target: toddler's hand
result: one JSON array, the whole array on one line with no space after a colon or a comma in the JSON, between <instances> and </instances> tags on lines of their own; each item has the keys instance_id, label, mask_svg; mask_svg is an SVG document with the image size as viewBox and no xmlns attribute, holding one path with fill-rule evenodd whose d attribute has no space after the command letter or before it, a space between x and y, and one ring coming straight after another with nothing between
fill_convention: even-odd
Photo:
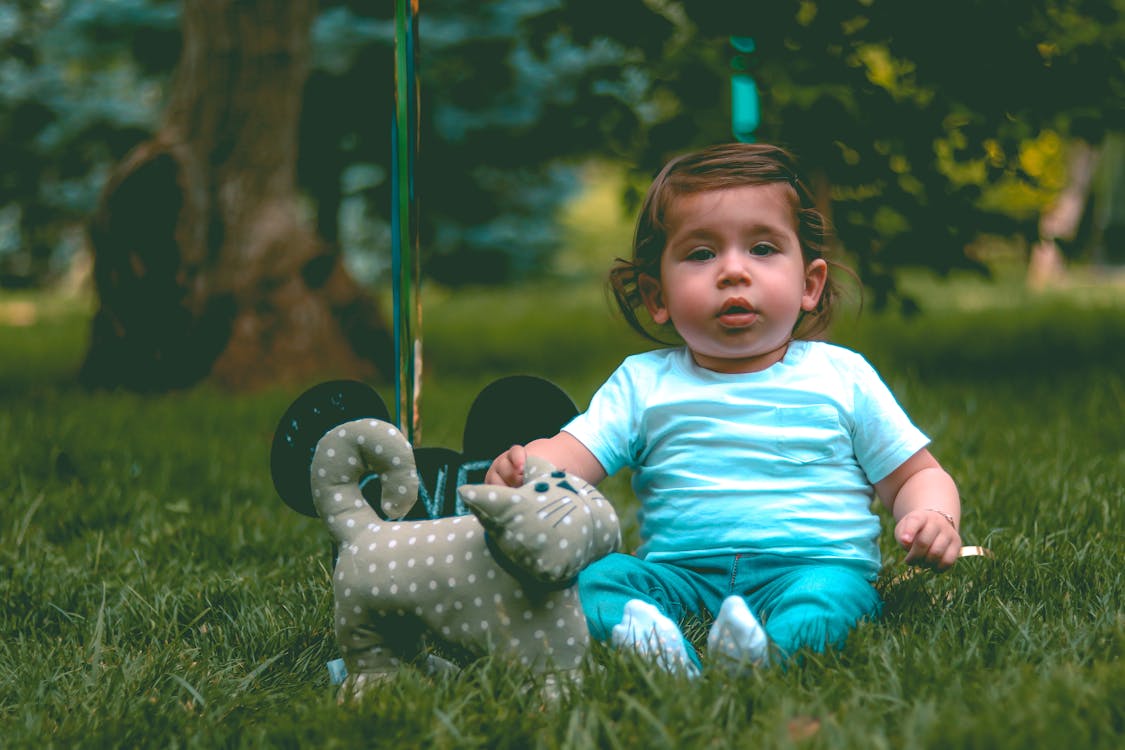
<instances>
[{"instance_id":1,"label":"toddler's hand","mask_svg":"<svg viewBox=\"0 0 1125 750\"><path fill-rule=\"evenodd\" d=\"M513 487L520 487L523 483L523 477L526 460L526 448L521 445L514 445L494 460L486 473L485 484L502 485Z\"/></svg>"},{"instance_id":2,"label":"toddler's hand","mask_svg":"<svg viewBox=\"0 0 1125 750\"><path fill-rule=\"evenodd\" d=\"M902 517L897 524L895 530L896 541L907 551L906 562L933 568L942 571L949 569L957 560L961 547L961 539L959 533L943 515L931 510L915 510Z\"/></svg>"}]
</instances>

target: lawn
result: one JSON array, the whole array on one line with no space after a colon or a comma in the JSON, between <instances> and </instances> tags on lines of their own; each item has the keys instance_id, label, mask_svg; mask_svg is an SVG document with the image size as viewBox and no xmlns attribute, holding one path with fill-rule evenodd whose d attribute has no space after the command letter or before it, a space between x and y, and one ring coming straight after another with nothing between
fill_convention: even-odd
<instances>
[{"instance_id":1,"label":"lawn","mask_svg":"<svg viewBox=\"0 0 1125 750\"><path fill-rule=\"evenodd\" d=\"M0 301L0 372L0 638L0 745L7 747L264 746L535 747L1024 747L1116 748L1125 743L1125 647L1123 509L1125 501L1125 297L1121 284L1080 283L1036 296L1013 280L947 282L916 276L903 282L924 304L921 316L844 313L833 338L865 351L933 442L933 450L958 480L964 497L964 541L990 547L995 560L967 559L943 577L924 573L901 581L901 556L885 533L884 619L860 626L843 650L808 656L798 668L764 670L734 680L711 672L692 683L651 669L619 654L598 650L579 693L545 705L519 668L492 658L473 663L458 675L431 677L409 668L358 705L338 706L324 664L338 655L331 630L330 545L321 523L290 511L275 495L267 467L272 429L298 386L238 397L203 387L164 396L85 392L72 383L86 335L86 308L39 294ZM581 406L623 355L644 346L611 316L599 285L579 279L514 290L427 291L422 444L456 447L474 394L495 377L523 371L557 381ZM614 476L601 487L622 508L629 542L636 536L627 478Z\"/></svg>"}]
</instances>

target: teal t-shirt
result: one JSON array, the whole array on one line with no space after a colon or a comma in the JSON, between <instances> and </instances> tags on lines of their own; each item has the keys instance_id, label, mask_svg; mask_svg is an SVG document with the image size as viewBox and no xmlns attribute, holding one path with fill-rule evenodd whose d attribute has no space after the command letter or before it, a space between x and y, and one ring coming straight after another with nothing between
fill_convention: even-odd
<instances>
[{"instance_id":1,"label":"teal t-shirt","mask_svg":"<svg viewBox=\"0 0 1125 750\"><path fill-rule=\"evenodd\" d=\"M758 373L721 374L698 367L685 347L659 350L628 357L595 394L588 409L563 428L591 451L609 475L627 466L634 471L633 486L640 503L641 556L656 562L721 554L764 553L812 559L832 559L857 565L874 580L881 563L877 542L879 521L872 508L873 486L930 442L912 423L880 377L861 354L824 342L793 341L782 361Z\"/></svg>"}]
</instances>

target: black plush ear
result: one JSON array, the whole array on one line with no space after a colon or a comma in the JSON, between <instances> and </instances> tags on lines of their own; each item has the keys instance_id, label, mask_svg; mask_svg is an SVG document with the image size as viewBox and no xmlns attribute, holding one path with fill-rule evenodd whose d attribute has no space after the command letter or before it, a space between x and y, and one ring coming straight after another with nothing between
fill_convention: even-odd
<instances>
[{"instance_id":1,"label":"black plush ear","mask_svg":"<svg viewBox=\"0 0 1125 750\"><path fill-rule=\"evenodd\" d=\"M495 457L515 443L523 444L539 438L552 436L577 414L577 409L568 396L555 384L534 376L518 375L503 378L488 385L476 398L470 408L460 453L447 448L422 447L414 451L420 482L419 492L420 500L408 516L437 518L464 514L468 512L457 491L460 485L483 483L488 468Z\"/></svg>"},{"instance_id":2,"label":"black plush ear","mask_svg":"<svg viewBox=\"0 0 1125 750\"><path fill-rule=\"evenodd\" d=\"M456 487L464 483L481 484L491 460L511 446L554 435L579 412L572 401L556 384L536 376L514 375L492 382L477 396L468 414L461 453L445 448L421 448L414 451L421 484L421 501L411 510L410 517L441 517L468 512L459 504ZM305 515L316 517L309 481L309 471L318 441L332 428L354 419L371 418L389 421L387 405L371 387L356 381L338 380L315 385L297 398L281 418L276 429L271 450L271 472L275 488L285 504ZM374 476L362 485L365 498L378 500L378 481Z\"/></svg>"},{"instance_id":3,"label":"black plush ear","mask_svg":"<svg viewBox=\"0 0 1125 750\"><path fill-rule=\"evenodd\" d=\"M514 375L497 380L486 387L476 398L469 411L463 441L463 452L467 460L492 460L515 444L525 444L533 440L552 436L579 413L575 404L559 386L543 378L527 375Z\"/></svg>"},{"instance_id":4,"label":"black plush ear","mask_svg":"<svg viewBox=\"0 0 1125 750\"><path fill-rule=\"evenodd\" d=\"M332 428L355 419L371 418L389 421L389 414L383 399L368 385L353 380L336 380L318 384L305 391L292 403L280 419L274 434L270 458L271 474L275 488L282 500L294 510L311 517L317 517L310 488L310 467L318 442Z\"/></svg>"}]
</instances>

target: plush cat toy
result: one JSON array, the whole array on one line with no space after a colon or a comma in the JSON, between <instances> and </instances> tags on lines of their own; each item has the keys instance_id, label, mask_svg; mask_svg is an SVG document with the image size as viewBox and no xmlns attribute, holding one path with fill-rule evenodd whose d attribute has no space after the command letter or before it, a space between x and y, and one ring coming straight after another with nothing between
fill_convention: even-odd
<instances>
[{"instance_id":1,"label":"plush cat toy","mask_svg":"<svg viewBox=\"0 0 1125 750\"><path fill-rule=\"evenodd\" d=\"M396 670L400 663L422 655L430 643L473 657L491 653L516 660L540 673L573 670L581 664L590 643L587 628L573 580L583 567L620 547L619 523L610 503L585 481L536 459L529 459L523 486L462 485L457 492L472 514L427 520L399 520L418 500L418 478L411 446L396 428L382 420L363 418L335 426L320 438L310 467L313 505L340 547L333 575L335 631L349 675L343 691L353 693ZM365 500L362 484L377 477L381 485L378 511Z\"/></svg>"}]
</instances>

